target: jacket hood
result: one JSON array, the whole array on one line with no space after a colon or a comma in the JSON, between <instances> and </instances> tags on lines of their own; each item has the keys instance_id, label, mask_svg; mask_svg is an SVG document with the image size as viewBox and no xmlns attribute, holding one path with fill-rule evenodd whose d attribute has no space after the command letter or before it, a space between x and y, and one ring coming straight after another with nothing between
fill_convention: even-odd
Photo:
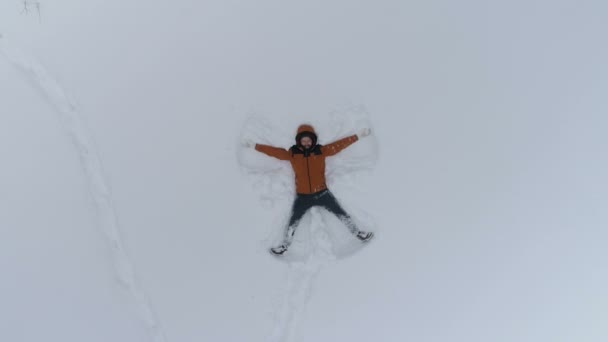
<instances>
[{"instance_id":1,"label":"jacket hood","mask_svg":"<svg viewBox=\"0 0 608 342\"><path fill-rule=\"evenodd\" d=\"M302 137L306 137L306 136L310 137L313 141L313 145L314 147L317 143L317 136L313 126L312 126L308 124L303 124L298 127L297 134L295 138L296 142L296 145L301 146L300 141Z\"/></svg>"}]
</instances>

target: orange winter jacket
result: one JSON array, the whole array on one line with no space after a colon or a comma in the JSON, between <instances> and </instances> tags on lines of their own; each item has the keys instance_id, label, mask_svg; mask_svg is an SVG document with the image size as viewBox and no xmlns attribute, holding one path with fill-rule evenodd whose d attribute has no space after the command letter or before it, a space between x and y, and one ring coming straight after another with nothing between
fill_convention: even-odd
<instances>
[{"instance_id":1,"label":"orange winter jacket","mask_svg":"<svg viewBox=\"0 0 608 342\"><path fill-rule=\"evenodd\" d=\"M317 137L313 127L309 125L303 125L299 127L296 137L296 144L287 150L280 148L267 145L256 144L255 149L270 156L283 160L289 160L295 173L296 192L299 194L312 194L327 189L325 174L325 158L336 154L358 140L357 135L346 137L324 146L317 144ZM300 139L304 136L312 137L313 145L308 151L301 146Z\"/></svg>"}]
</instances>

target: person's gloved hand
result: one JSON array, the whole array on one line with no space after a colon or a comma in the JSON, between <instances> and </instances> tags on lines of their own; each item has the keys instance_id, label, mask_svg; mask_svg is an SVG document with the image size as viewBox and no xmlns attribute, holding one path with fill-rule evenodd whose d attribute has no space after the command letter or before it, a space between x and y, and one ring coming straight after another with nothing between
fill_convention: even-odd
<instances>
[{"instance_id":1,"label":"person's gloved hand","mask_svg":"<svg viewBox=\"0 0 608 342\"><path fill-rule=\"evenodd\" d=\"M371 134L371 129L369 128L364 128L360 130L357 135L362 138L363 137L365 137Z\"/></svg>"},{"instance_id":2,"label":"person's gloved hand","mask_svg":"<svg viewBox=\"0 0 608 342\"><path fill-rule=\"evenodd\" d=\"M250 138L246 138L241 141L242 146L249 148L251 148L255 147L256 143L251 139Z\"/></svg>"}]
</instances>

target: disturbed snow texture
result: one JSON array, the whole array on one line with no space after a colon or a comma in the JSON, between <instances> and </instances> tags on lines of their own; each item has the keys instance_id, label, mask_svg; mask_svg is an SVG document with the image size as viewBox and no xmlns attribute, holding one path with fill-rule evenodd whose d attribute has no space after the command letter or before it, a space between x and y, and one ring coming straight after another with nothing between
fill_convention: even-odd
<instances>
[{"instance_id":1,"label":"disturbed snow texture","mask_svg":"<svg viewBox=\"0 0 608 342\"><path fill-rule=\"evenodd\" d=\"M317 276L326 265L356 252L366 245L355 239L341 221L325 210L315 206L301 220L292 244L288 252L277 259L288 263L287 278L280 305L275 314L275 324L270 338L271 342L300 341L302 335L298 333L298 324L304 317L304 312ZM254 185L260 196L267 204L267 209L277 213L277 220L269 224L267 246L276 246L282 242L290 212L290 207L295 195L294 175L289 162L276 159L262 154L251 147L240 147L238 156L241 166ZM327 181L330 191L335 186L344 190L342 194L353 197L356 193L366 191L356 186L356 177L363 172L369 172L375 164L378 154L377 141L373 135L361 139L337 155L327 159ZM351 108L331 113L327 118L312 123L319 136L319 144L326 144L343 137L357 133L363 128L371 128L371 121L364 108ZM294 126L281 127L259 115L248 118L241 132L240 141L245 142L251 141L287 149L294 143ZM370 231L377 229L372 217L363 209L355 207L346 200L345 209L353 218L360 229Z\"/></svg>"},{"instance_id":2,"label":"disturbed snow texture","mask_svg":"<svg viewBox=\"0 0 608 342\"><path fill-rule=\"evenodd\" d=\"M131 260L126 251L122 239L110 190L105 177L100 159L93 142L74 101L69 98L64 90L46 70L46 69L31 57L24 54L16 48L10 47L5 40L0 39L0 52L14 67L18 68L31 83L40 90L56 113L59 120L76 151L96 208L98 224L106 239L115 270L117 279L132 296L141 316L148 328L153 341L158 342L164 342L165 338L161 327L146 296L138 284Z\"/></svg>"}]
</instances>

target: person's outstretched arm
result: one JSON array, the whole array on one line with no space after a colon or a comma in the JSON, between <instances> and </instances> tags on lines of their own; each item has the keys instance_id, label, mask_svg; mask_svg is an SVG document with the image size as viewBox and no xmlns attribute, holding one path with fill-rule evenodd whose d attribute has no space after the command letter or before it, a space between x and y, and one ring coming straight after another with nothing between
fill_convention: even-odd
<instances>
[{"instance_id":1,"label":"person's outstretched arm","mask_svg":"<svg viewBox=\"0 0 608 342\"><path fill-rule=\"evenodd\" d=\"M355 142L359 140L359 136L364 137L371 133L371 129L364 129L358 134L352 135L338 140L322 147L322 151L323 155L327 156L331 156L335 155L343 150Z\"/></svg>"},{"instance_id":2,"label":"person's outstretched arm","mask_svg":"<svg viewBox=\"0 0 608 342\"><path fill-rule=\"evenodd\" d=\"M358 140L358 135L352 135L338 140L329 144L322 146L322 154L326 156L331 156L335 155L343 150Z\"/></svg>"},{"instance_id":3,"label":"person's outstretched arm","mask_svg":"<svg viewBox=\"0 0 608 342\"><path fill-rule=\"evenodd\" d=\"M291 156L291 153L287 150L280 148L267 145L259 144L255 144L255 150L256 150L265 154L272 157L282 160L289 160Z\"/></svg>"}]
</instances>

